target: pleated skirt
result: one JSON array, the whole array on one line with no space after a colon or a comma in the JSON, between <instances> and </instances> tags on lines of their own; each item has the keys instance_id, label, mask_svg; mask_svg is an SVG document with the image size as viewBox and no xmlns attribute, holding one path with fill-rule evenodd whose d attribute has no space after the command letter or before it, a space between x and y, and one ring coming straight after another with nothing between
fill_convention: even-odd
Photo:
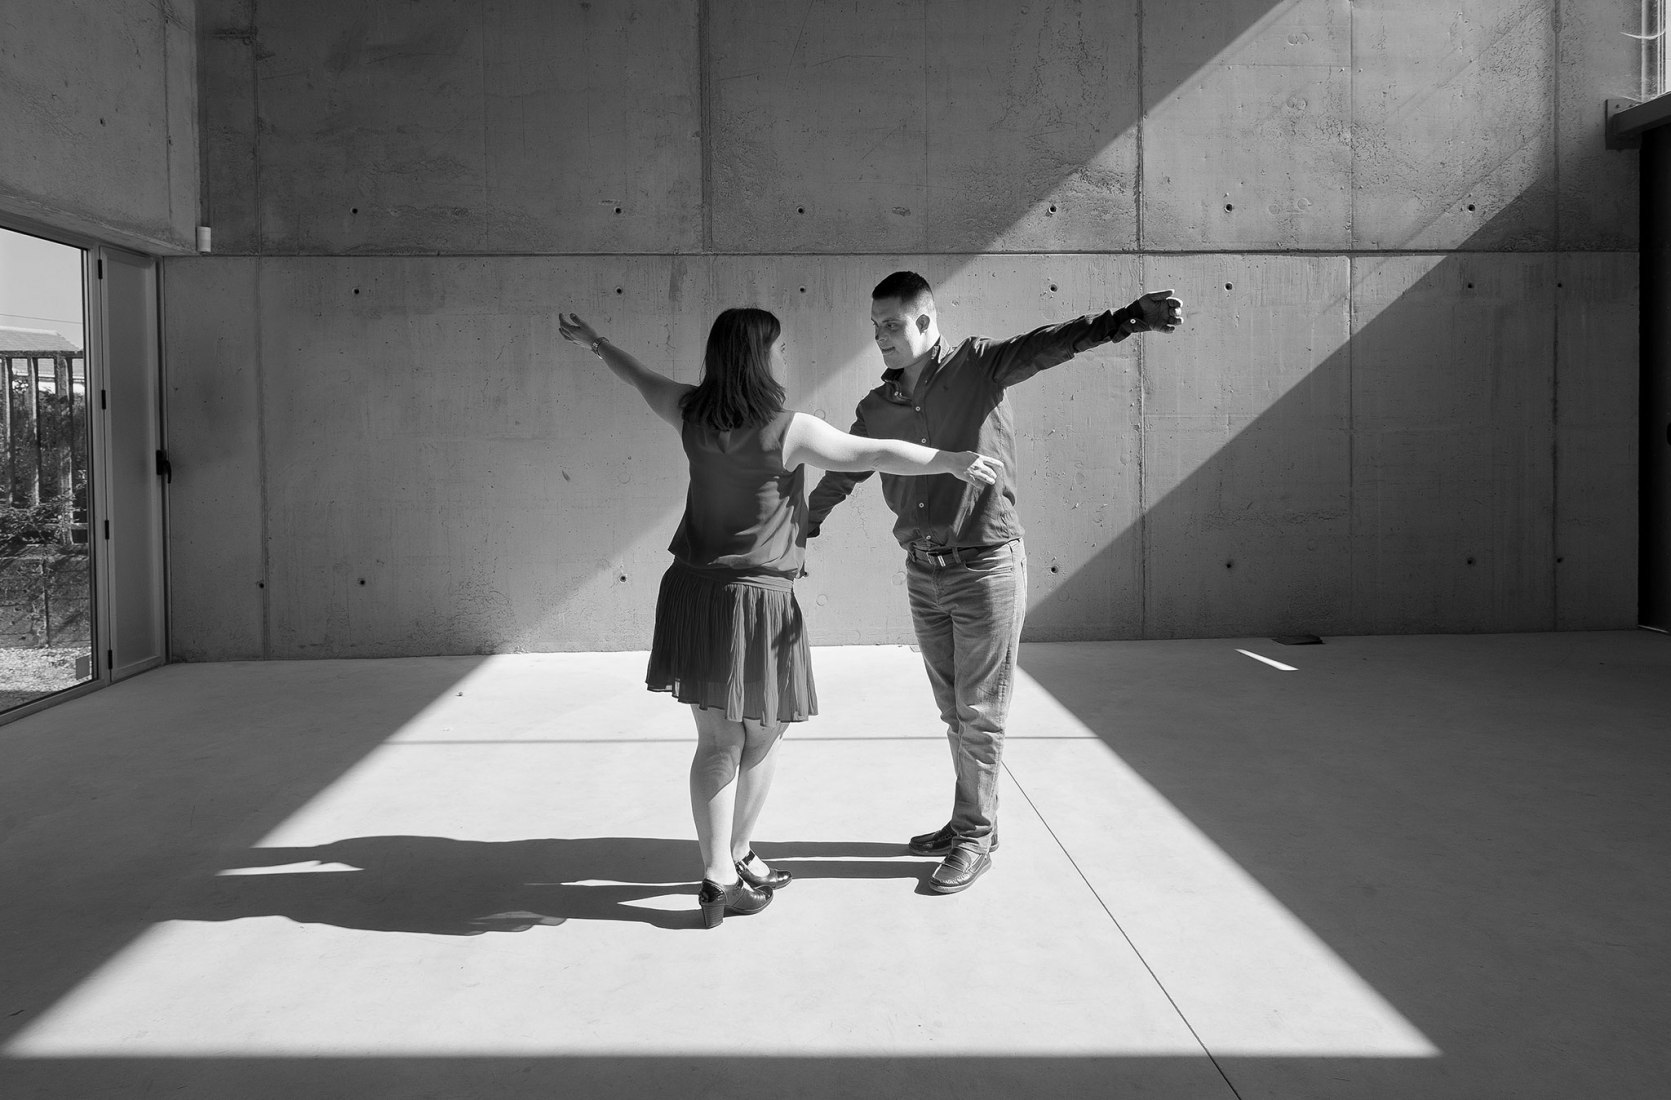
<instances>
[{"instance_id":1,"label":"pleated skirt","mask_svg":"<svg viewBox=\"0 0 1671 1100\"><path fill-rule=\"evenodd\" d=\"M723 712L727 720L802 722L817 713L816 695L803 617L789 579L774 577L728 579L703 573L675 562L662 578L656 609L654 634L646 677L648 689L672 693L679 701Z\"/></svg>"}]
</instances>

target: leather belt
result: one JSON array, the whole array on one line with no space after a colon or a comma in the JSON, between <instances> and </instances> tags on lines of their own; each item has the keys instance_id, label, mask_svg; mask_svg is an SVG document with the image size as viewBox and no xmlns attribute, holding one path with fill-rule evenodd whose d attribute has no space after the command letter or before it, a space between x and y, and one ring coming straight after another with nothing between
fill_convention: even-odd
<instances>
[{"instance_id":1,"label":"leather belt","mask_svg":"<svg viewBox=\"0 0 1671 1100\"><path fill-rule=\"evenodd\" d=\"M929 549L913 545L908 548L908 556L920 563L942 568L952 565L964 564L994 550L1001 548L1009 543L1001 543L984 546Z\"/></svg>"}]
</instances>

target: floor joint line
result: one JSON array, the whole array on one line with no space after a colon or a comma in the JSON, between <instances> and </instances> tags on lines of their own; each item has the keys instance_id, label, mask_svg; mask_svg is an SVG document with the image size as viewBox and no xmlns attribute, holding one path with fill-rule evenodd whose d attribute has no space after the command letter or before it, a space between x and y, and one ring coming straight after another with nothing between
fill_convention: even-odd
<instances>
[{"instance_id":1,"label":"floor joint line","mask_svg":"<svg viewBox=\"0 0 1671 1100\"><path fill-rule=\"evenodd\" d=\"M1164 984L1086 874L1015 775L1009 764L1003 762L1002 768L1045 828L1139 961L1150 975L1156 986L1172 1007L1178 1018L1220 1075L1236 1100L1242 1100L1241 1095L1216 1057L1208 1047Z\"/></svg>"}]
</instances>

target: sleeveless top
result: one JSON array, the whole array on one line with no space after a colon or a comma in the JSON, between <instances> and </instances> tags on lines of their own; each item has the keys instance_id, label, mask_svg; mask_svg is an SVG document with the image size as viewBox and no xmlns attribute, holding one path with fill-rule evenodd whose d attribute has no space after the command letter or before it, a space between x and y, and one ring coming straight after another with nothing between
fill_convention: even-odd
<instances>
[{"instance_id":1,"label":"sleeveless top","mask_svg":"<svg viewBox=\"0 0 1671 1100\"><path fill-rule=\"evenodd\" d=\"M685 566L729 581L756 578L792 579L800 574L805 556L807 504L804 488L805 466L789 470L783 466L784 437L794 413L784 410L761 426L721 431L685 420L680 437L689 463L690 480L685 512L668 550Z\"/></svg>"}]
</instances>

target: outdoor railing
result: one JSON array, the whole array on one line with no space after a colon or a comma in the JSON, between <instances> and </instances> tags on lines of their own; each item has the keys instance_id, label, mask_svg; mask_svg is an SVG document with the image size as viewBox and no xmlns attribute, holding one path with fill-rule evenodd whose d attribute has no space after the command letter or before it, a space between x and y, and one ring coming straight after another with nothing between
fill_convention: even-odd
<instances>
[{"instance_id":1,"label":"outdoor railing","mask_svg":"<svg viewBox=\"0 0 1671 1100\"><path fill-rule=\"evenodd\" d=\"M0 354L7 387L0 405L0 648L75 645L90 637L87 512L87 410L82 353L58 353L35 355Z\"/></svg>"}]
</instances>

